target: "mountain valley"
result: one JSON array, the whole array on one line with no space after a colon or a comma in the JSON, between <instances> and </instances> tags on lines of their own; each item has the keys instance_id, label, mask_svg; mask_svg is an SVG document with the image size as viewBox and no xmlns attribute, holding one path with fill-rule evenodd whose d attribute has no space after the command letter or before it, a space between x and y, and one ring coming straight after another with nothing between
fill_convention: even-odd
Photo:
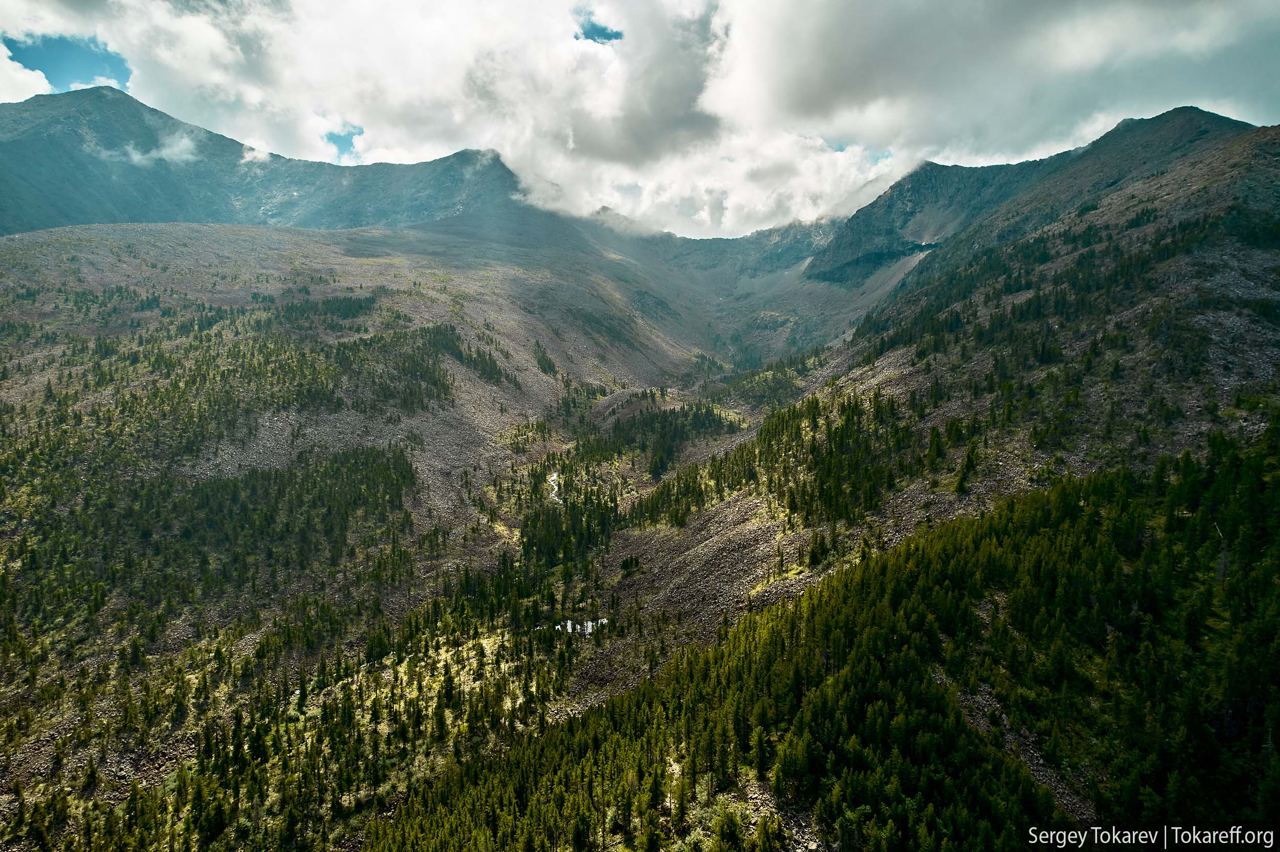
<instances>
[{"instance_id":1,"label":"mountain valley","mask_svg":"<svg viewBox=\"0 0 1280 852\"><path fill-rule=\"evenodd\" d=\"M1280 810L1280 410L1280 134L1189 107L1122 124L1089 145L1039 161L977 168L923 164L852 216L706 241L648 232L608 212L581 219L532 206L497 153L468 151L418 166L337 166L283 159L177 121L111 89L91 89L0 105L0 540L0 844L8 848L732 849L947 848L950 836L987 848L1023 848L1026 825L1264 823Z\"/></svg>"}]
</instances>

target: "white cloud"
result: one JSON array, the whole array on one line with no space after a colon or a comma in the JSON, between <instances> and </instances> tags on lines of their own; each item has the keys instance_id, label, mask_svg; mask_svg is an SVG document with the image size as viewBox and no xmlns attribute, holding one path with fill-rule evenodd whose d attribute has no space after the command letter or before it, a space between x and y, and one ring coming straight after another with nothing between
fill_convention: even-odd
<instances>
[{"instance_id":1,"label":"white cloud","mask_svg":"<svg viewBox=\"0 0 1280 852\"><path fill-rule=\"evenodd\" d=\"M71 90L80 90L102 86L106 86L125 91L127 87L115 79L103 76L95 76L91 81L73 82L68 88Z\"/></svg>"},{"instance_id":2,"label":"white cloud","mask_svg":"<svg viewBox=\"0 0 1280 852\"><path fill-rule=\"evenodd\" d=\"M1280 27L1280 9L1270 0L1078 0L1072 3L989 0L981 4L907 2L892 4L861 2L831 4L810 0L782 4L768 0L732 0L718 7L715 26L722 40L703 105L755 125L809 128L825 136L853 137L867 144L930 153L943 148L964 149L979 157L994 151L1029 151L1069 133L1092 114L1110 111L1131 115L1205 99L1210 89L1219 97L1242 88L1252 88L1260 120L1280 118L1280 96L1251 81L1273 76L1231 56L1244 41L1268 45L1273 54ZM1269 68L1280 72L1280 58L1271 59Z\"/></svg>"},{"instance_id":3,"label":"white cloud","mask_svg":"<svg viewBox=\"0 0 1280 852\"><path fill-rule=\"evenodd\" d=\"M269 150L293 157L337 159L325 135L363 127L343 162L412 161L441 157L463 147L498 149L539 203L584 214L604 205L644 223L690 234L726 234L853 209L924 156L959 162L989 162L1048 153L1088 141L1125 115L1148 115L1185 103L1230 105L1243 119L1271 123L1280 118L1280 11L1272 0L986 0L982 4L805 0L602 0L589 3L592 19L624 35L604 45L575 37L584 0L491 0L482 4L423 4L414 0L378 0L345 6L322 0L245 0L224 4L122 0L100 5L61 0L0 0L0 26L10 33L91 35L126 58L133 71L129 91L158 109L248 143L246 162Z\"/></svg>"},{"instance_id":4,"label":"white cloud","mask_svg":"<svg viewBox=\"0 0 1280 852\"><path fill-rule=\"evenodd\" d=\"M34 95L52 92L53 88L41 72L29 70L13 59L7 47L0 42L0 102L14 102L24 100Z\"/></svg>"},{"instance_id":5,"label":"white cloud","mask_svg":"<svg viewBox=\"0 0 1280 852\"><path fill-rule=\"evenodd\" d=\"M92 153L103 159L127 162L133 165L146 167L158 162L181 164L193 162L199 159L196 140L188 134L180 132L171 134L161 139L155 147L141 152L134 145L129 144L120 149L109 149L95 148Z\"/></svg>"},{"instance_id":6,"label":"white cloud","mask_svg":"<svg viewBox=\"0 0 1280 852\"><path fill-rule=\"evenodd\" d=\"M266 150L244 143L241 164L266 162L270 157L270 152Z\"/></svg>"}]
</instances>

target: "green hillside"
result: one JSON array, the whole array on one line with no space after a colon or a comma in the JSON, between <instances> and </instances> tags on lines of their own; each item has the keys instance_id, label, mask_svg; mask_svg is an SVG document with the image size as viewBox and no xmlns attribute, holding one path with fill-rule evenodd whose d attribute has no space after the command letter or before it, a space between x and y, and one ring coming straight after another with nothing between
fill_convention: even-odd
<instances>
[{"instance_id":1,"label":"green hillside","mask_svg":"<svg viewBox=\"0 0 1280 852\"><path fill-rule=\"evenodd\" d=\"M0 849L644 849L1023 848L1029 826L1263 824L1279 811L1280 605L1280 134L1189 108L1119 126L1090 145L1040 161L976 169L925 164L845 221L798 223L729 241L647 233L607 211L581 219L530 206L497 155L468 151L424 165L344 167L246 155L243 144L178 122L110 89L0 104L0 503Z\"/></svg>"},{"instance_id":2,"label":"green hillside","mask_svg":"<svg viewBox=\"0 0 1280 852\"><path fill-rule=\"evenodd\" d=\"M465 761L413 794L391 823L373 828L371 849L600 848L618 838L643 850L703 842L707 848L781 849L778 819L754 812L746 793L755 778L787 805L810 810L822 834L843 848L1023 848L1025 826L1063 824L1082 797L1105 824L1156 825L1171 821L1264 824L1280 805L1280 761L1273 746L1280 674L1280 429L1274 423L1256 446L1242 448L1218 436L1203 464L1189 455L1161 462L1150 476L1124 470L1071 481L1007 502L981 518L955 522L916 536L887 554L854 559L795 602L747 616L708 649L680 653L652 682L542 736L521 737L499 758ZM1032 742L1038 742L1050 775L1065 789L1056 799L1027 771Z\"/></svg>"}]
</instances>

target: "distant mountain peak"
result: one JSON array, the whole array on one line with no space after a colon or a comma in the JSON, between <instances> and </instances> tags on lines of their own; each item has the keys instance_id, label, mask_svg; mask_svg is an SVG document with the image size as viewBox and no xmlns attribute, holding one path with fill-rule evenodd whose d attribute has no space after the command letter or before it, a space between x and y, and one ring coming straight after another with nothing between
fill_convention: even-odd
<instances>
[{"instance_id":1,"label":"distant mountain peak","mask_svg":"<svg viewBox=\"0 0 1280 852\"><path fill-rule=\"evenodd\" d=\"M978 167L923 162L843 223L826 247L815 253L805 273L810 277L856 288L890 267L938 247L953 236L980 227L986 230L969 240L1005 238L1034 229L1124 183L1156 173L1185 156L1252 129L1252 125L1186 105L1147 119L1127 119L1088 145L1040 160Z\"/></svg>"},{"instance_id":2,"label":"distant mountain peak","mask_svg":"<svg viewBox=\"0 0 1280 852\"><path fill-rule=\"evenodd\" d=\"M110 87L95 87L66 93L38 96L17 104L0 104L0 234L77 224L136 222L192 222L275 225L318 228L401 227L435 221L465 213L506 209L521 192L520 181L493 149L466 149L427 163L345 166L265 155L241 143L152 109L126 93Z\"/></svg>"},{"instance_id":3,"label":"distant mountain peak","mask_svg":"<svg viewBox=\"0 0 1280 852\"><path fill-rule=\"evenodd\" d=\"M118 87L107 85L98 85L76 89L60 94L73 97L105 97L110 98L121 97L140 103L142 102Z\"/></svg>"},{"instance_id":4,"label":"distant mountain peak","mask_svg":"<svg viewBox=\"0 0 1280 852\"><path fill-rule=\"evenodd\" d=\"M141 106L146 105L126 92L113 86L105 85L98 85L61 92L46 93L33 95L22 103L41 102L52 102L59 101L68 103L113 100L111 99L131 101Z\"/></svg>"},{"instance_id":5,"label":"distant mountain peak","mask_svg":"<svg viewBox=\"0 0 1280 852\"><path fill-rule=\"evenodd\" d=\"M35 109L57 111L71 108L82 109L109 109L118 111L128 109L164 116L167 119L176 123L183 122L149 106L126 92L111 86L102 85L56 93L38 94L18 104Z\"/></svg>"},{"instance_id":6,"label":"distant mountain peak","mask_svg":"<svg viewBox=\"0 0 1280 852\"><path fill-rule=\"evenodd\" d=\"M1178 120L1190 118L1198 120L1224 124L1239 127L1249 128L1255 126L1246 122L1226 116L1192 105L1184 105L1167 110L1149 119L1133 119L1137 121L1149 121L1156 122L1164 120Z\"/></svg>"},{"instance_id":7,"label":"distant mountain peak","mask_svg":"<svg viewBox=\"0 0 1280 852\"><path fill-rule=\"evenodd\" d=\"M1122 120L1113 128L1085 147L1092 148L1138 138L1175 142L1189 140L1195 136L1209 133L1222 134L1233 134L1254 128L1251 124L1192 106L1180 106L1148 118L1127 118Z\"/></svg>"},{"instance_id":8,"label":"distant mountain peak","mask_svg":"<svg viewBox=\"0 0 1280 852\"><path fill-rule=\"evenodd\" d=\"M484 149L466 148L440 158L442 160L454 160L479 166L499 166L507 168L500 154L496 149L488 148Z\"/></svg>"},{"instance_id":9,"label":"distant mountain peak","mask_svg":"<svg viewBox=\"0 0 1280 852\"><path fill-rule=\"evenodd\" d=\"M641 223L631 218L609 206L605 205L596 209L588 218L617 232L622 234L643 236L650 235L654 236L664 233L657 229Z\"/></svg>"}]
</instances>

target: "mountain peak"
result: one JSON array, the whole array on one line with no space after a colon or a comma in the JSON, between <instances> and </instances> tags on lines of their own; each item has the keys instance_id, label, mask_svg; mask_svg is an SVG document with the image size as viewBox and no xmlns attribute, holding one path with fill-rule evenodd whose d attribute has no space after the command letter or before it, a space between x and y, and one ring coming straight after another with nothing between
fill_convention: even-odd
<instances>
[{"instance_id":1,"label":"mountain peak","mask_svg":"<svg viewBox=\"0 0 1280 852\"><path fill-rule=\"evenodd\" d=\"M507 165L498 151L491 148L480 149L466 148L433 162L457 164L470 171L488 171L495 175L510 176L510 180L516 180L516 176ZM427 163L418 163L417 165L424 165Z\"/></svg>"},{"instance_id":2,"label":"mountain peak","mask_svg":"<svg viewBox=\"0 0 1280 852\"><path fill-rule=\"evenodd\" d=\"M135 98L117 87L109 85L98 85L74 89L60 93L54 93L53 97L66 97L72 99L79 99L96 97L105 98L125 98L142 103Z\"/></svg>"},{"instance_id":3,"label":"mountain peak","mask_svg":"<svg viewBox=\"0 0 1280 852\"><path fill-rule=\"evenodd\" d=\"M99 85L58 92L52 92L33 95L25 100L16 103L34 105L49 105L57 103L69 104L111 100L115 99L131 101L140 105L142 103L124 91L110 85Z\"/></svg>"},{"instance_id":4,"label":"mountain peak","mask_svg":"<svg viewBox=\"0 0 1280 852\"><path fill-rule=\"evenodd\" d=\"M245 144L181 121L144 104L119 89L101 86L0 105L0 141L6 152L0 159L0 183L10 195L0 207L0 234L77 224L129 222L201 222L327 228L404 227L473 212L490 212L508 206L520 190L519 180L493 149L466 149L433 161L410 164L375 164L352 167L278 157L247 160Z\"/></svg>"},{"instance_id":5,"label":"mountain peak","mask_svg":"<svg viewBox=\"0 0 1280 852\"><path fill-rule=\"evenodd\" d=\"M100 85L62 92L35 95L20 103L2 106L24 106L31 110L50 111L68 111L72 109L106 109L119 110L131 108L163 115L126 92L112 86Z\"/></svg>"},{"instance_id":6,"label":"mountain peak","mask_svg":"<svg viewBox=\"0 0 1280 852\"><path fill-rule=\"evenodd\" d=\"M1110 144L1142 140L1142 144L1178 144L1187 143L1208 135L1219 136L1233 135L1252 129L1254 125L1191 106L1179 106L1149 118L1127 118L1122 120L1111 130L1090 144L1086 148L1104 147Z\"/></svg>"},{"instance_id":7,"label":"mountain peak","mask_svg":"<svg viewBox=\"0 0 1280 852\"><path fill-rule=\"evenodd\" d=\"M815 254L805 273L812 278L852 285L935 246L981 221L992 222L993 233L1015 234L1040 225L1125 181L1149 175L1206 146L1213 146L1252 128L1250 124L1185 105L1146 119L1126 119L1087 146L1040 160L979 167L949 166L926 160L843 223L827 246Z\"/></svg>"},{"instance_id":8,"label":"mountain peak","mask_svg":"<svg viewBox=\"0 0 1280 852\"><path fill-rule=\"evenodd\" d=\"M1146 120L1151 121L1193 119L1242 127L1250 127L1254 126L1245 122L1215 113L1193 105L1175 107Z\"/></svg>"}]
</instances>

